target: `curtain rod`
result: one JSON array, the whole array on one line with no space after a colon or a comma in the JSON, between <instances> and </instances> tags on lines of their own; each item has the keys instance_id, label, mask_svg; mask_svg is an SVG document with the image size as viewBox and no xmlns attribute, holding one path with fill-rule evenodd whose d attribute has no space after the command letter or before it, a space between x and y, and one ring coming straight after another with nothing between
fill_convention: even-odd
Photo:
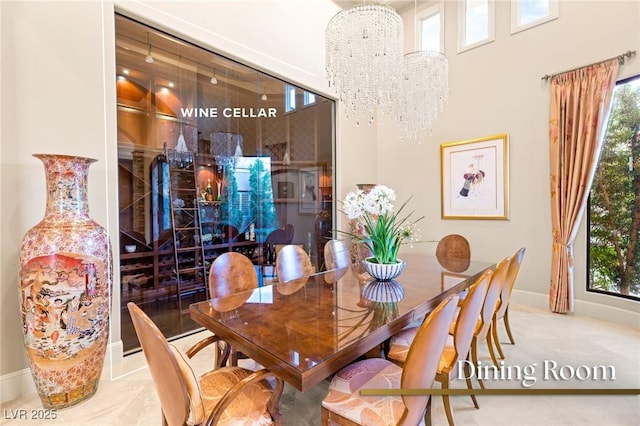
<instances>
[{"instance_id":1,"label":"curtain rod","mask_svg":"<svg viewBox=\"0 0 640 426\"><path fill-rule=\"evenodd\" d=\"M600 61L591 64L586 66L594 65L606 62L617 58L620 64L624 64L626 58L636 55L636 50L628 50L628 51L616 56ZM564 71L550 75L548 74L540 78L543 80L549 80L554 76L558 75L579 69L584 67L577 67L572 69Z\"/></svg>"}]
</instances>

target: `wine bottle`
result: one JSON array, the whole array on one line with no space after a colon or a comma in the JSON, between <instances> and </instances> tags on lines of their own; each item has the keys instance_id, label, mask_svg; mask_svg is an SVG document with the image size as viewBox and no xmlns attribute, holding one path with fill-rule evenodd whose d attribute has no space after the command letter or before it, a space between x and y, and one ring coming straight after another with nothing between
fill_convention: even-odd
<instances>
[{"instance_id":1,"label":"wine bottle","mask_svg":"<svg viewBox=\"0 0 640 426\"><path fill-rule=\"evenodd\" d=\"M207 201L213 201L213 192L211 184L210 179L207 180L206 193L206 197Z\"/></svg>"}]
</instances>

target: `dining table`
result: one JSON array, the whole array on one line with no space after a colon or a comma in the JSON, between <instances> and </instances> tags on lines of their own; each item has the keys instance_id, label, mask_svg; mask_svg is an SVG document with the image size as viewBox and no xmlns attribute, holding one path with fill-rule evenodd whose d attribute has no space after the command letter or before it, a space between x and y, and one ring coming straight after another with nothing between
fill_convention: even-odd
<instances>
[{"instance_id":1,"label":"dining table","mask_svg":"<svg viewBox=\"0 0 640 426\"><path fill-rule=\"evenodd\" d=\"M444 258L410 253L403 256L406 266L401 275L394 280L377 282L356 266L320 272L288 282L277 282L240 293L190 304L190 314L193 320L230 344L234 351L239 351L299 390L304 392L364 355L378 352L387 340L405 327L422 319L450 294L462 292L468 287L486 270L495 267L495 262L470 259Z\"/></svg>"}]
</instances>

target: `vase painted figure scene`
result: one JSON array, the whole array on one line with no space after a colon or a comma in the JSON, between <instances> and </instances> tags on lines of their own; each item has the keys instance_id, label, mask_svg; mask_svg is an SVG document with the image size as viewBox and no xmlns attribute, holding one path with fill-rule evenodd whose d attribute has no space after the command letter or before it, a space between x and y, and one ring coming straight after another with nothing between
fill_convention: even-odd
<instances>
[{"instance_id":1,"label":"vase painted figure scene","mask_svg":"<svg viewBox=\"0 0 640 426\"><path fill-rule=\"evenodd\" d=\"M45 408L65 408L88 398L96 392L104 361L109 329L109 303L111 280L111 249L106 231L89 217L86 187L88 167L94 160L81 157L54 155L35 155L44 162L47 181L47 203L44 219L27 232L22 242L20 253L20 293L25 347L38 393Z\"/></svg>"}]
</instances>

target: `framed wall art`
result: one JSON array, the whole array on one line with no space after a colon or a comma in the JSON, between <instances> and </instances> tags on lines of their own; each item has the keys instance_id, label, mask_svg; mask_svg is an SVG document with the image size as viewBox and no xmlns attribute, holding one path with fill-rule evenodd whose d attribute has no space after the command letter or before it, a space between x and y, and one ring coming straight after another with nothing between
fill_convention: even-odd
<instances>
[{"instance_id":1,"label":"framed wall art","mask_svg":"<svg viewBox=\"0 0 640 426\"><path fill-rule=\"evenodd\" d=\"M295 197L294 187L294 183L290 181L278 181L277 184L277 199L291 199Z\"/></svg>"},{"instance_id":2,"label":"framed wall art","mask_svg":"<svg viewBox=\"0 0 640 426\"><path fill-rule=\"evenodd\" d=\"M319 213L321 208L320 181L322 170L322 166L314 166L312 167L304 167L299 169L298 178L299 214L315 214Z\"/></svg>"},{"instance_id":3,"label":"framed wall art","mask_svg":"<svg viewBox=\"0 0 640 426\"><path fill-rule=\"evenodd\" d=\"M477 219L508 220L508 134L500 134L491 136L464 141L460 141L441 144L440 148L441 162L441 211L442 219Z\"/></svg>"}]
</instances>

